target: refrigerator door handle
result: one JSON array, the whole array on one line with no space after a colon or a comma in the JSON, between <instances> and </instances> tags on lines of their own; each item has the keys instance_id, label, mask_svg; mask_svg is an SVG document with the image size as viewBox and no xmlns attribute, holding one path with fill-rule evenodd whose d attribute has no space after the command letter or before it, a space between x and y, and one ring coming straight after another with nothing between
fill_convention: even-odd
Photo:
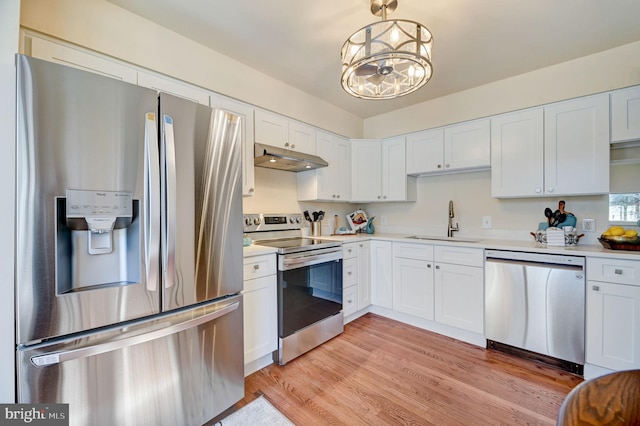
<instances>
[{"instance_id":1,"label":"refrigerator door handle","mask_svg":"<svg viewBox=\"0 0 640 426\"><path fill-rule=\"evenodd\" d=\"M159 191L160 185L159 157L157 132L156 113L148 112L145 118L145 193L147 198L146 215L146 226L144 227L146 248L145 258L146 264L146 286L149 291L156 291L159 278L158 274L159 270L160 226L160 195Z\"/></svg>"},{"instance_id":2,"label":"refrigerator door handle","mask_svg":"<svg viewBox=\"0 0 640 426\"><path fill-rule=\"evenodd\" d=\"M44 367L84 358L118 350L127 347L147 342L168 336L203 324L219 318L229 313L238 309L240 302L233 302L213 312L194 318L160 329L146 333L104 343L80 348L67 351L59 351L35 355L30 358L31 363L37 367Z\"/></svg>"},{"instance_id":3,"label":"refrigerator door handle","mask_svg":"<svg viewBox=\"0 0 640 426\"><path fill-rule=\"evenodd\" d=\"M176 195L176 170L175 145L172 116L164 115L163 120L164 129L163 133L165 150L166 168L166 212L165 247L166 247L164 259L165 281L165 288L169 288L173 286L175 278L175 251L177 210Z\"/></svg>"}]
</instances>

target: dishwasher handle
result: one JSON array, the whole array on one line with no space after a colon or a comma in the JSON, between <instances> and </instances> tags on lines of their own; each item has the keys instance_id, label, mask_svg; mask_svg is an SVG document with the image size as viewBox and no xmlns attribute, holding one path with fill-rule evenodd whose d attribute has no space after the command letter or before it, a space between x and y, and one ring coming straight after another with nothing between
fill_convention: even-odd
<instances>
[{"instance_id":1,"label":"dishwasher handle","mask_svg":"<svg viewBox=\"0 0 640 426\"><path fill-rule=\"evenodd\" d=\"M523 252L499 250L485 250L485 258L486 262L496 262L510 264L523 264L533 266L548 266L552 265L555 268L560 268L574 270L584 270L585 264L585 258L580 256L573 256L544 253Z\"/></svg>"}]
</instances>

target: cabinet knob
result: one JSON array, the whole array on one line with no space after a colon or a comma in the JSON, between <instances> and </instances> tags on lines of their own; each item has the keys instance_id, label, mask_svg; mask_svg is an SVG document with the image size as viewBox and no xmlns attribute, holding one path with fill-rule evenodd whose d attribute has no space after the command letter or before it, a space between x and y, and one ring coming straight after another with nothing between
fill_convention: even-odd
<instances>
[{"instance_id":1,"label":"cabinet knob","mask_svg":"<svg viewBox=\"0 0 640 426\"><path fill-rule=\"evenodd\" d=\"M379 195L378 194L377 199L381 199L381 196Z\"/></svg>"},{"instance_id":2,"label":"cabinet knob","mask_svg":"<svg viewBox=\"0 0 640 426\"><path fill-rule=\"evenodd\" d=\"M254 188L249 188L248 192L252 193L256 191L255 190Z\"/></svg>"},{"instance_id":3,"label":"cabinet knob","mask_svg":"<svg viewBox=\"0 0 640 426\"><path fill-rule=\"evenodd\" d=\"M614 272L614 274L619 275L623 275L623 270L621 269L615 269Z\"/></svg>"},{"instance_id":4,"label":"cabinet knob","mask_svg":"<svg viewBox=\"0 0 640 426\"><path fill-rule=\"evenodd\" d=\"M338 198L339 200L340 196L339 194L335 196L337 197L335 198Z\"/></svg>"},{"instance_id":5,"label":"cabinet knob","mask_svg":"<svg viewBox=\"0 0 640 426\"><path fill-rule=\"evenodd\" d=\"M287 142L285 142L284 146L287 147L289 147L289 143Z\"/></svg>"},{"instance_id":6,"label":"cabinet knob","mask_svg":"<svg viewBox=\"0 0 640 426\"><path fill-rule=\"evenodd\" d=\"M554 187L549 187L547 190L547 192L551 193L554 192Z\"/></svg>"},{"instance_id":7,"label":"cabinet knob","mask_svg":"<svg viewBox=\"0 0 640 426\"><path fill-rule=\"evenodd\" d=\"M431 264L427 264L427 268L431 268L433 266Z\"/></svg>"},{"instance_id":8,"label":"cabinet knob","mask_svg":"<svg viewBox=\"0 0 640 426\"><path fill-rule=\"evenodd\" d=\"M440 169L442 168L442 165L441 164L437 164L437 168Z\"/></svg>"},{"instance_id":9,"label":"cabinet knob","mask_svg":"<svg viewBox=\"0 0 640 426\"><path fill-rule=\"evenodd\" d=\"M259 264L255 264L253 267L254 270L259 270L260 266Z\"/></svg>"},{"instance_id":10,"label":"cabinet knob","mask_svg":"<svg viewBox=\"0 0 640 426\"><path fill-rule=\"evenodd\" d=\"M350 271L347 272L348 275L352 275L352 272Z\"/></svg>"},{"instance_id":11,"label":"cabinet knob","mask_svg":"<svg viewBox=\"0 0 640 426\"><path fill-rule=\"evenodd\" d=\"M348 299L347 302L349 304L353 303L353 300L352 299Z\"/></svg>"},{"instance_id":12,"label":"cabinet knob","mask_svg":"<svg viewBox=\"0 0 640 426\"><path fill-rule=\"evenodd\" d=\"M600 290L599 286L595 285L593 285L592 288L593 291L598 291Z\"/></svg>"},{"instance_id":13,"label":"cabinet knob","mask_svg":"<svg viewBox=\"0 0 640 426\"><path fill-rule=\"evenodd\" d=\"M446 163L445 168L449 168L450 166L451 165L447 164Z\"/></svg>"},{"instance_id":14,"label":"cabinet knob","mask_svg":"<svg viewBox=\"0 0 640 426\"><path fill-rule=\"evenodd\" d=\"M385 195L384 194L383 199L386 199L388 197Z\"/></svg>"},{"instance_id":15,"label":"cabinet knob","mask_svg":"<svg viewBox=\"0 0 640 426\"><path fill-rule=\"evenodd\" d=\"M295 149L295 144L291 144L291 149Z\"/></svg>"},{"instance_id":16,"label":"cabinet knob","mask_svg":"<svg viewBox=\"0 0 640 426\"><path fill-rule=\"evenodd\" d=\"M535 193L541 193L541 188L536 188L535 191Z\"/></svg>"},{"instance_id":17,"label":"cabinet knob","mask_svg":"<svg viewBox=\"0 0 640 426\"><path fill-rule=\"evenodd\" d=\"M348 251L346 252L351 253L352 251L352 249L350 248L346 250Z\"/></svg>"},{"instance_id":18,"label":"cabinet knob","mask_svg":"<svg viewBox=\"0 0 640 426\"><path fill-rule=\"evenodd\" d=\"M437 264L435 268L437 269L440 269L440 266L438 265Z\"/></svg>"}]
</instances>

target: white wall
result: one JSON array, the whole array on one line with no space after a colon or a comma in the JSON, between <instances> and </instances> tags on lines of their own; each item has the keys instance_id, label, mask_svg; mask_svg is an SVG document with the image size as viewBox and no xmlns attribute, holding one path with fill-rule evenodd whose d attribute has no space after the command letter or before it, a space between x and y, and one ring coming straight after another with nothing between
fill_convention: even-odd
<instances>
[{"instance_id":1,"label":"white wall","mask_svg":"<svg viewBox=\"0 0 640 426\"><path fill-rule=\"evenodd\" d=\"M15 403L14 377L15 341L14 329L14 238L15 168L14 162L15 148L15 82L16 78L15 55L18 51L18 39L20 0L1 0L0 5L0 138L1 143L0 170L0 197L3 207L0 211L0 267L0 327L0 394L0 403Z\"/></svg>"},{"instance_id":2,"label":"white wall","mask_svg":"<svg viewBox=\"0 0 640 426\"><path fill-rule=\"evenodd\" d=\"M347 137L361 137L363 120L354 115L270 77L125 10L104 0L22 0L21 17L22 26L149 69L288 116Z\"/></svg>"},{"instance_id":3,"label":"white wall","mask_svg":"<svg viewBox=\"0 0 640 426\"><path fill-rule=\"evenodd\" d=\"M640 84L640 41L630 44L499 81L370 118L364 120L364 138L380 138L412 132L529 107L634 85ZM428 84L422 90L428 91Z\"/></svg>"}]
</instances>

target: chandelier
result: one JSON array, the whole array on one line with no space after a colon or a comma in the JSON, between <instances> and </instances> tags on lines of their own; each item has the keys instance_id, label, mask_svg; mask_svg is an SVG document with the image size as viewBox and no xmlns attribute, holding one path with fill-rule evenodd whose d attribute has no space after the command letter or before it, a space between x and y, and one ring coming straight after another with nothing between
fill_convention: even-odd
<instances>
[{"instance_id":1,"label":"chandelier","mask_svg":"<svg viewBox=\"0 0 640 426\"><path fill-rule=\"evenodd\" d=\"M433 39L429 30L417 22L406 20L387 20L386 15L397 8L397 0L371 0L371 14L383 17L381 21L370 24L353 33L344 44L341 51L342 65L341 83L344 90L351 95L363 99L390 99L408 94L415 91L427 83L432 75L431 52Z\"/></svg>"}]
</instances>

